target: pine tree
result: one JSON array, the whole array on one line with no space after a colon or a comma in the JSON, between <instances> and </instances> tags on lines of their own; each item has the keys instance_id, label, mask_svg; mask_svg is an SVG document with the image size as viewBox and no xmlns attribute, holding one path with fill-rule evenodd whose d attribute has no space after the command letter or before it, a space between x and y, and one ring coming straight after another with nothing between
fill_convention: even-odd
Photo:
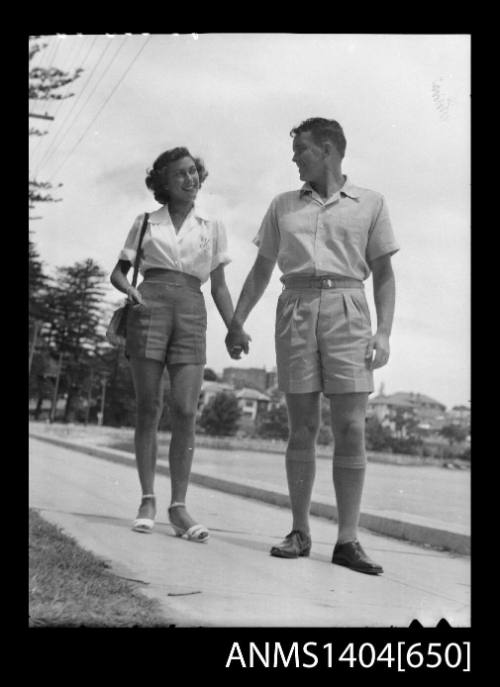
<instances>
[{"instance_id":1,"label":"pine tree","mask_svg":"<svg viewBox=\"0 0 500 687\"><path fill-rule=\"evenodd\" d=\"M104 284L105 272L91 258L83 262L77 262L72 267L58 267L55 286L47 293L46 304L52 316L43 331L44 338L55 355L62 354L64 365L60 391L67 393L67 401L63 420L68 421L73 411L73 403L85 389L88 383L89 367L95 364L96 356L100 358L106 346L102 329L102 304L105 291Z\"/></svg>"},{"instance_id":2,"label":"pine tree","mask_svg":"<svg viewBox=\"0 0 500 687\"><path fill-rule=\"evenodd\" d=\"M39 52L47 47L47 43L39 42L40 36L30 36L29 43L29 59L30 63L29 78L29 101L49 101L65 99L73 96L75 94L66 92L62 93L58 90L78 79L83 70L79 68L70 73L54 67L43 68L38 66L31 66L32 60ZM53 188L51 183L32 177L30 172L29 187L29 209L33 209L39 202L56 202L62 199L52 197L50 192ZM30 126L29 136L44 136L47 132ZM58 187L63 185L58 183Z\"/></svg>"}]
</instances>

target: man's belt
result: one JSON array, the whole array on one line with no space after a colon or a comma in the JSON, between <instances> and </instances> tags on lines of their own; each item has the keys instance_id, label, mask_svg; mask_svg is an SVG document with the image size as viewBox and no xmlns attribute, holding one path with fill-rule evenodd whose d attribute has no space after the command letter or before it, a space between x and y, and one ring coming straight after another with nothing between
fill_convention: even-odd
<instances>
[{"instance_id":1,"label":"man's belt","mask_svg":"<svg viewBox=\"0 0 500 687\"><path fill-rule=\"evenodd\" d=\"M291 275L280 277L285 288L296 288L331 289L354 288L364 288L362 281L353 278L343 277L334 277L320 276L316 277L310 276Z\"/></svg>"}]
</instances>

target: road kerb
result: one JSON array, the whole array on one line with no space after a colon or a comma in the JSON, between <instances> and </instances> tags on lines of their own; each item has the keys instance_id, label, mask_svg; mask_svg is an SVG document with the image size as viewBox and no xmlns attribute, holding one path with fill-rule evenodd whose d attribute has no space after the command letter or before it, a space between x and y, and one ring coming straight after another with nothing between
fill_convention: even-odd
<instances>
[{"instance_id":1,"label":"road kerb","mask_svg":"<svg viewBox=\"0 0 500 687\"><path fill-rule=\"evenodd\" d=\"M408 514L399 514L392 516L384 515L364 510L360 517L360 527L382 535L408 541L419 545L448 550L461 555L470 555L470 535L463 533L421 522L423 518L412 517ZM193 471L190 478L193 483L205 487L283 507L290 508L289 494L273 489L266 489ZM65 448L120 464L135 467L136 463L132 453L120 450L87 445L68 440L30 432L30 437ZM337 509L335 505L317 501L311 501L311 515L337 521ZM168 465L157 464L157 472L166 476L170 474Z\"/></svg>"}]
</instances>

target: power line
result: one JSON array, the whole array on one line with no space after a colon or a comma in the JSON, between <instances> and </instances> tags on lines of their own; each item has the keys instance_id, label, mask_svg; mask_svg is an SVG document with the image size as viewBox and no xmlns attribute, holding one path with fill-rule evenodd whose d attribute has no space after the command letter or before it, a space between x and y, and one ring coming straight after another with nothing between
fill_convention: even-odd
<instances>
[{"instance_id":1,"label":"power line","mask_svg":"<svg viewBox=\"0 0 500 687\"><path fill-rule=\"evenodd\" d=\"M73 48L71 55L69 57L67 65L62 70L71 76L70 72L73 68L73 65L77 65L80 58L80 55L85 44L86 37L80 36L78 42L80 44ZM56 118L61 107L65 100L66 99L62 98L58 101L57 107L54 113L54 118Z\"/></svg>"},{"instance_id":2,"label":"power line","mask_svg":"<svg viewBox=\"0 0 500 687\"><path fill-rule=\"evenodd\" d=\"M29 44L33 43L33 47L37 46L38 48L33 54L30 60L30 69L42 67L43 64L47 57L47 47L50 51L50 46L49 42L44 44L44 38L37 38L29 37ZM31 45L30 47L30 53L31 51Z\"/></svg>"},{"instance_id":3,"label":"power line","mask_svg":"<svg viewBox=\"0 0 500 687\"><path fill-rule=\"evenodd\" d=\"M56 142L63 130L69 118L77 106L89 85L96 70L100 64L105 54L109 47L109 42L106 41L104 48L98 58L83 84L82 88L74 99L70 108L67 112L56 131L49 141L37 165L36 174L39 172L41 166L52 151L56 145ZM98 37L96 34L82 65L83 67Z\"/></svg>"},{"instance_id":4,"label":"power line","mask_svg":"<svg viewBox=\"0 0 500 687\"><path fill-rule=\"evenodd\" d=\"M29 117L42 118L40 119L54 120L54 117L46 114L42 115L42 114L29 113Z\"/></svg>"},{"instance_id":5,"label":"power line","mask_svg":"<svg viewBox=\"0 0 500 687\"><path fill-rule=\"evenodd\" d=\"M49 142L37 164L37 169L35 173L37 173L44 158L45 159L48 152L54 145L57 138L69 116L76 106L80 99L96 68L105 51L104 49L98 62L84 81L84 85L83 86L74 100L72 106L66 115L64 119ZM83 60L81 67L83 69L92 50L99 36L95 35L91 44ZM34 153L39 146L40 142L39 140L34 151Z\"/></svg>"},{"instance_id":6,"label":"power line","mask_svg":"<svg viewBox=\"0 0 500 687\"><path fill-rule=\"evenodd\" d=\"M38 52L34 59L37 59L37 56L40 55L39 63L34 65L30 70L35 69L46 69L45 64L49 64L57 50L57 41L55 40L49 41L49 37L46 38L48 42L46 47L42 47ZM36 111L40 103L40 99L36 99L33 105L33 111ZM35 39L37 43L40 40L41 40L43 44L43 39Z\"/></svg>"},{"instance_id":7,"label":"power line","mask_svg":"<svg viewBox=\"0 0 500 687\"><path fill-rule=\"evenodd\" d=\"M52 55L51 60L50 66L46 68L49 71L54 68L55 60L57 54L62 41L61 40L61 39L56 37L55 44L55 49ZM38 98L35 103L40 103L41 106L44 102L45 104L45 108L47 108L47 103L50 102L48 99L42 98Z\"/></svg>"},{"instance_id":8,"label":"power line","mask_svg":"<svg viewBox=\"0 0 500 687\"><path fill-rule=\"evenodd\" d=\"M82 40L79 41L80 45L76 48L78 49L73 53L74 58L72 61L73 63L78 64L83 47L84 47L87 36L84 36ZM30 159L34 160L35 157L43 136L38 136L38 140L36 144L30 152ZM54 113L53 118L56 119L60 109L62 105L65 101L65 99L60 99L56 110ZM83 68L83 64L84 64L97 37L96 35L90 48L85 57L81 68ZM69 68L70 61L67 69Z\"/></svg>"},{"instance_id":9,"label":"power line","mask_svg":"<svg viewBox=\"0 0 500 687\"><path fill-rule=\"evenodd\" d=\"M37 56L40 56L38 60L38 64L33 66L40 68L45 68L47 64L48 64L56 50L56 38L51 36L47 36L35 40L35 43L39 41L43 44L46 39L47 44L38 51Z\"/></svg>"},{"instance_id":10,"label":"power line","mask_svg":"<svg viewBox=\"0 0 500 687\"><path fill-rule=\"evenodd\" d=\"M35 176L40 171L41 166L47 158L48 153L54 148L57 139L64 127L68 119L76 107L89 84L96 70L103 58L110 45L110 41L106 41L104 48L99 57L96 63L89 74L80 92L73 102L71 107L62 121L60 126L56 132L55 135L49 143L44 153L43 153L35 171ZM89 51L89 53L98 37L96 35Z\"/></svg>"},{"instance_id":11,"label":"power line","mask_svg":"<svg viewBox=\"0 0 500 687\"><path fill-rule=\"evenodd\" d=\"M79 139L74 147L57 170L51 177L51 182L54 177L62 168L77 148L91 127L105 107L136 61L150 40L151 36L148 36L146 40L141 47L111 92L97 113Z\"/></svg>"},{"instance_id":12,"label":"power line","mask_svg":"<svg viewBox=\"0 0 500 687\"><path fill-rule=\"evenodd\" d=\"M111 59L106 66L104 70L95 84L91 92L75 117L72 123L75 123L99 85L106 74L114 62L118 54L121 50L125 44L126 38L127 37L123 37L123 39L117 50ZM58 143L58 147L53 149L51 153L46 160L46 165L49 161L49 159L53 157L58 151L61 147L62 143L66 136L71 130L71 126L68 126L65 133Z\"/></svg>"}]
</instances>

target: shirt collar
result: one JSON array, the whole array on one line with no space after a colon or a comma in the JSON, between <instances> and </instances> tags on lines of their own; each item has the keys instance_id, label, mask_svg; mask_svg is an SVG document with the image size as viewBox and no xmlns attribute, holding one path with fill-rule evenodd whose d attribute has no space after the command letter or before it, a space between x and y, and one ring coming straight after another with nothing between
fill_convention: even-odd
<instances>
[{"instance_id":1,"label":"shirt collar","mask_svg":"<svg viewBox=\"0 0 500 687\"><path fill-rule=\"evenodd\" d=\"M167 224L171 223L170 215L169 214L167 205L165 205L160 208L154 212L150 213L149 218L150 223L155 224ZM195 204L191 212L196 218L206 221L210 219L210 213L201 205Z\"/></svg>"},{"instance_id":2,"label":"shirt collar","mask_svg":"<svg viewBox=\"0 0 500 687\"><path fill-rule=\"evenodd\" d=\"M359 198L359 192L356 186L352 184L347 176L346 177L344 184L340 190L340 194L355 199ZM299 192L301 197L306 194L312 194L314 190L311 186L309 182L305 182L301 188Z\"/></svg>"}]
</instances>

